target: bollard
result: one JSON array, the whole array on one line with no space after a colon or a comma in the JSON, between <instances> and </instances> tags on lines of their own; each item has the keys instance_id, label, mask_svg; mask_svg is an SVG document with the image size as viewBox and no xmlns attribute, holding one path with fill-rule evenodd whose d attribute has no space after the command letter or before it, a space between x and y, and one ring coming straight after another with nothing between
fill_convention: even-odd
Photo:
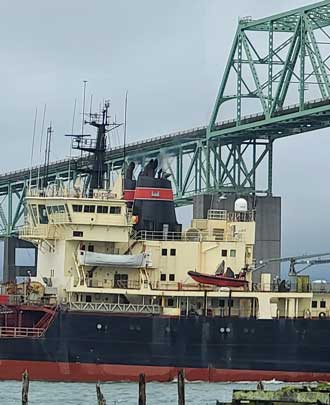
<instances>
[{"instance_id":1,"label":"bollard","mask_svg":"<svg viewBox=\"0 0 330 405\"><path fill-rule=\"evenodd\" d=\"M98 405L106 405L106 401L101 391L100 384L101 383L97 383L96 386L97 402Z\"/></svg>"},{"instance_id":2,"label":"bollard","mask_svg":"<svg viewBox=\"0 0 330 405\"><path fill-rule=\"evenodd\" d=\"M29 376L27 371L26 369L22 375L22 405L28 405L28 400L29 382Z\"/></svg>"},{"instance_id":3,"label":"bollard","mask_svg":"<svg viewBox=\"0 0 330 405\"><path fill-rule=\"evenodd\" d=\"M181 368L178 373L178 405L185 405L185 397L184 378L184 372Z\"/></svg>"},{"instance_id":4,"label":"bollard","mask_svg":"<svg viewBox=\"0 0 330 405\"><path fill-rule=\"evenodd\" d=\"M146 387L145 378L145 374L140 374L139 377L139 399L138 404L141 405L146 405Z\"/></svg>"}]
</instances>

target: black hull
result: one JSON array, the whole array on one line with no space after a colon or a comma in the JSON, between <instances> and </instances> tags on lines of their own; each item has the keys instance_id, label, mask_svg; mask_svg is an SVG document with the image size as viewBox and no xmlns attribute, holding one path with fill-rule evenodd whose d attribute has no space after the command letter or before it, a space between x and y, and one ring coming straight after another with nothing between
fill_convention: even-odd
<instances>
[{"instance_id":1,"label":"black hull","mask_svg":"<svg viewBox=\"0 0 330 405\"><path fill-rule=\"evenodd\" d=\"M263 320L232 318L190 317L172 318L156 316L135 316L92 313L64 312L60 311L48 329L44 337L38 338L0 338L0 378L11 378L5 368L12 361L19 365L40 364L60 364L73 366L64 372L67 376L47 377L46 370L44 379L75 380L74 370L77 365L98 366L104 371L106 365L122 367L119 380L132 379L132 375L125 375L125 367L136 367L140 370L151 368L168 370L182 368L196 370L203 370L196 379L211 379L202 377L220 369L230 379L231 372L236 370L237 375L244 376L254 372L255 379L264 372L268 375L276 377L295 375L317 376L317 373L330 376L330 347L328 343L330 320L326 319L315 320L305 319L290 320L286 319L272 320ZM226 380L220 376L217 380ZM283 377L282 379L296 379Z\"/></svg>"}]
</instances>

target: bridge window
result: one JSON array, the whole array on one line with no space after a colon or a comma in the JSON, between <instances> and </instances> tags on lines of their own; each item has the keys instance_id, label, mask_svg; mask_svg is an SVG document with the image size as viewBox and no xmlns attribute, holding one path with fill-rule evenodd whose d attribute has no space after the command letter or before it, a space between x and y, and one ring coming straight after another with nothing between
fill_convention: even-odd
<instances>
[{"instance_id":1,"label":"bridge window","mask_svg":"<svg viewBox=\"0 0 330 405\"><path fill-rule=\"evenodd\" d=\"M223 257L227 257L227 250L223 249L222 251L221 249L221 256Z\"/></svg>"},{"instance_id":2,"label":"bridge window","mask_svg":"<svg viewBox=\"0 0 330 405\"><path fill-rule=\"evenodd\" d=\"M314 308L317 308L317 301L312 301L311 305L313 309Z\"/></svg>"},{"instance_id":3,"label":"bridge window","mask_svg":"<svg viewBox=\"0 0 330 405\"><path fill-rule=\"evenodd\" d=\"M73 237L83 237L83 232L81 231L73 231Z\"/></svg>"},{"instance_id":4,"label":"bridge window","mask_svg":"<svg viewBox=\"0 0 330 405\"><path fill-rule=\"evenodd\" d=\"M162 281L166 281L166 274L161 274L160 277L161 282Z\"/></svg>"},{"instance_id":5,"label":"bridge window","mask_svg":"<svg viewBox=\"0 0 330 405\"><path fill-rule=\"evenodd\" d=\"M120 214L121 212L121 207L116 206L112 206L111 208L110 206L110 214Z\"/></svg>"},{"instance_id":6,"label":"bridge window","mask_svg":"<svg viewBox=\"0 0 330 405\"><path fill-rule=\"evenodd\" d=\"M76 204L72 205L73 212L82 212L82 205L74 205Z\"/></svg>"},{"instance_id":7,"label":"bridge window","mask_svg":"<svg viewBox=\"0 0 330 405\"><path fill-rule=\"evenodd\" d=\"M175 281L175 274L170 274L169 277L169 281Z\"/></svg>"},{"instance_id":8,"label":"bridge window","mask_svg":"<svg viewBox=\"0 0 330 405\"><path fill-rule=\"evenodd\" d=\"M167 249L162 249L162 256L167 256Z\"/></svg>"},{"instance_id":9,"label":"bridge window","mask_svg":"<svg viewBox=\"0 0 330 405\"><path fill-rule=\"evenodd\" d=\"M326 301L322 300L321 302L320 300L320 308L326 308Z\"/></svg>"},{"instance_id":10,"label":"bridge window","mask_svg":"<svg viewBox=\"0 0 330 405\"><path fill-rule=\"evenodd\" d=\"M108 212L108 206L97 206L97 213L107 214Z\"/></svg>"},{"instance_id":11,"label":"bridge window","mask_svg":"<svg viewBox=\"0 0 330 405\"><path fill-rule=\"evenodd\" d=\"M172 256L176 256L176 249L170 249L170 255Z\"/></svg>"},{"instance_id":12,"label":"bridge window","mask_svg":"<svg viewBox=\"0 0 330 405\"><path fill-rule=\"evenodd\" d=\"M235 249L231 249L230 252L230 257L236 257L236 250Z\"/></svg>"},{"instance_id":13,"label":"bridge window","mask_svg":"<svg viewBox=\"0 0 330 405\"><path fill-rule=\"evenodd\" d=\"M40 224L48 224L48 218L46 209L45 205L38 205L39 221Z\"/></svg>"},{"instance_id":14,"label":"bridge window","mask_svg":"<svg viewBox=\"0 0 330 405\"><path fill-rule=\"evenodd\" d=\"M87 213L94 213L95 211L95 205L84 205L84 212Z\"/></svg>"}]
</instances>

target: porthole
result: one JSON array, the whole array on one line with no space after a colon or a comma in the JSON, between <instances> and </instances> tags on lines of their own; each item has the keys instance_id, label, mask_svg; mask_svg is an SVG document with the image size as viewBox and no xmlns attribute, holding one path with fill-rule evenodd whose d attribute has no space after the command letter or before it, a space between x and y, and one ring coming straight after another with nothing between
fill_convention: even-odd
<instances>
[{"instance_id":1,"label":"porthole","mask_svg":"<svg viewBox=\"0 0 330 405\"><path fill-rule=\"evenodd\" d=\"M166 333L170 333L170 327L166 326L165 329L165 331Z\"/></svg>"},{"instance_id":2,"label":"porthole","mask_svg":"<svg viewBox=\"0 0 330 405\"><path fill-rule=\"evenodd\" d=\"M226 329L226 333L230 333L231 331L231 329L227 327Z\"/></svg>"},{"instance_id":3,"label":"porthole","mask_svg":"<svg viewBox=\"0 0 330 405\"><path fill-rule=\"evenodd\" d=\"M221 327L223 328L220 328L220 332L223 333L225 332L225 328Z\"/></svg>"},{"instance_id":4,"label":"porthole","mask_svg":"<svg viewBox=\"0 0 330 405\"><path fill-rule=\"evenodd\" d=\"M96 326L97 330L101 330L102 328L102 324L98 323Z\"/></svg>"}]
</instances>

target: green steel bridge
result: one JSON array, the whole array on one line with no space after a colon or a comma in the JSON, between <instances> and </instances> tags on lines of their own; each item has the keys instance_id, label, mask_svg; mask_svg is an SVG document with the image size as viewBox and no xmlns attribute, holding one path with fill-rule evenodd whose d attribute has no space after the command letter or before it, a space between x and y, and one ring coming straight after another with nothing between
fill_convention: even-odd
<instances>
[{"instance_id":1,"label":"green steel bridge","mask_svg":"<svg viewBox=\"0 0 330 405\"><path fill-rule=\"evenodd\" d=\"M163 168L172 175L177 206L191 204L194 195L201 193L227 193L272 195L273 144L276 139L330 127L330 0L327 0L287 12L256 20L246 17L239 21L211 117L208 125L128 144L125 148L125 158L127 162L134 161L141 165L151 158L158 158L162 163ZM37 184L37 178L46 176L43 167L18 170L0 175L0 237L7 237L15 233L22 220L25 190L31 176L31 185ZM77 168L89 166L88 155L71 159L70 168L68 159L52 162L47 171L48 181L65 180L75 177ZM106 160L109 180L124 165L124 146L119 146L108 151Z\"/></svg>"}]
</instances>

